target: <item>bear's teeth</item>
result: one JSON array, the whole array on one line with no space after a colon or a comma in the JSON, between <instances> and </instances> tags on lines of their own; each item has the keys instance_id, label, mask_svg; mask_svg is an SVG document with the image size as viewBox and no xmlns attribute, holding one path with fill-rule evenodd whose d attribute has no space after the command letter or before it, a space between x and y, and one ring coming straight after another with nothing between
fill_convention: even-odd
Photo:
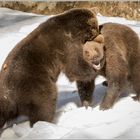
<instances>
[{"instance_id":1,"label":"bear's teeth","mask_svg":"<svg viewBox=\"0 0 140 140\"><path fill-rule=\"evenodd\" d=\"M97 65L93 64L93 66L96 70L100 70L101 66L100 63Z\"/></svg>"}]
</instances>

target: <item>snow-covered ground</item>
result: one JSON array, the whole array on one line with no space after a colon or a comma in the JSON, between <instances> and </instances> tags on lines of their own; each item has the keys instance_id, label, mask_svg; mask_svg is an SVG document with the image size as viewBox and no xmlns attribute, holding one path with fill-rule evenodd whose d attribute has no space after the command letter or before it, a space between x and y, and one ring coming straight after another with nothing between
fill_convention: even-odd
<instances>
[{"instance_id":1,"label":"snow-covered ground","mask_svg":"<svg viewBox=\"0 0 140 140\"><path fill-rule=\"evenodd\" d=\"M98 106L94 108L90 108L90 106L87 110L83 107L80 107L80 101L76 89L75 83L70 83L66 77L62 74L61 74L57 83L59 92L56 112L55 119L54 123L40 122L36 123L33 128L30 128L28 121L17 125L13 125L13 127L6 129L3 133L1 139L37 139L64 138L127 138L140 138L140 103L134 101L129 97L125 97L120 100L114 107L114 108L107 111L100 111ZM38 15L21 12L8 9L4 8L0 8L0 68L7 55L15 45L42 22L49 18L48 16ZM140 37L140 22L134 21L130 21L123 18L113 17L105 17L99 14L98 16L99 24L107 22L112 22L121 23L127 25L137 32ZM103 76L96 79L95 99L98 105L101 101L106 89L101 84L104 80Z\"/></svg>"}]
</instances>

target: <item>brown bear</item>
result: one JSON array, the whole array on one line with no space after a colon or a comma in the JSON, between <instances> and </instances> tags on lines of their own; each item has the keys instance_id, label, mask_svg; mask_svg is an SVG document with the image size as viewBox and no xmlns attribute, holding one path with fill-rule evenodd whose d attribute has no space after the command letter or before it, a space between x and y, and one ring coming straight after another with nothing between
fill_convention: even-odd
<instances>
[{"instance_id":1,"label":"brown bear","mask_svg":"<svg viewBox=\"0 0 140 140\"><path fill-rule=\"evenodd\" d=\"M122 93L128 85L131 85L136 93L136 95L133 99L140 101L140 43L138 35L130 28L124 25L115 23L107 23L100 26L100 31L103 36L104 36L104 45L105 49L104 52L105 57L103 57L105 61L104 65L101 70L97 71L97 75L98 74L105 76L108 82L103 84L107 84L107 90L105 95L100 106L100 109L103 110L110 109L118 99L118 98ZM87 82L80 81L80 85L78 81L78 85L79 93L80 94L83 101L86 101L86 104L90 104L92 100L92 95L94 88L94 81L95 79L92 80ZM97 53L102 57L102 53ZM101 50L100 47L96 50ZM92 51L91 54L94 54L94 51ZM94 48L94 44L93 42L93 46ZM92 44L91 47L89 48L92 48ZM94 60L93 58L92 61ZM93 103L94 105L94 100Z\"/></svg>"},{"instance_id":2,"label":"brown bear","mask_svg":"<svg viewBox=\"0 0 140 140\"><path fill-rule=\"evenodd\" d=\"M95 14L93 10L85 9L73 9L53 17L49 19L38 27L32 32L24 39L16 45L14 49L10 52L3 65L0 74L0 129L8 121L15 118L20 115L28 116L31 126L38 121L47 121L51 122L53 119L55 111L57 94L56 82L59 74L62 70L71 81L76 80L91 79L91 77L94 77L94 70L84 61L82 56L83 44L87 41L94 39L99 33L98 24Z\"/></svg>"},{"instance_id":3,"label":"brown bear","mask_svg":"<svg viewBox=\"0 0 140 140\"><path fill-rule=\"evenodd\" d=\"M94 74L94 78L101 73L100 72L100 71L103 67L105 63L104 52L105 52L104 49L104 39L103 35L99 34L101 35L99 35L92 41L87 41L83 46L83 57L86 62L93 68L95 72ZM84 85L82 85L83 81L77 81L77 85L78 87L79 93L82 103L83 106L87 107L92 104L92 94L88 94L88 93L92 93L93 91L93 90L94 81L90 83L91 79L90 81L89 81L84 82ZM88 85L89 83L89 86L86 87L86 85ZM91 92L90 90L91 88Z\"/></svg>"},{"instance_id":4,"label":"brown bear","mask_svg":"<svg viewBox=\"0 0 140 140\"><path fill-rule=\"evenodd\" d=\"M83 56L84 60L96 70L100 70L104 65L105 60L104 57L104 39L103 35L99 35L92 41L88 41L84 44L83 49Z\"/></svg>"}]
</instances>

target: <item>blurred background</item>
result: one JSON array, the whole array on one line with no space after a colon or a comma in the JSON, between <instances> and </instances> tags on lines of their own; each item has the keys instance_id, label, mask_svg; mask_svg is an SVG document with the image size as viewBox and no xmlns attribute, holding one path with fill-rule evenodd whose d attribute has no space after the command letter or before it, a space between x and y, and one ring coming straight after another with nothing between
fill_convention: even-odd
<instances>
[{"instance_id":1,"label":"blurred background","mask_svg":"<svg viewBox=\"0 0 140 140\"><path fill-rule=\"evenodd\" d=\"M1 1L0 3L0 7L5 7L21 11L47 15L57 14L69 9L74 8L87 8L96 7L98 8L100 13L105 16L112 16L123 17L130 20L136 20L140 21L140 1L122 1L124 2L118 1L101 1L81 1L61 2L44 2L26 1L15 1L7 2Z\"/></svg>"}]
</instances>

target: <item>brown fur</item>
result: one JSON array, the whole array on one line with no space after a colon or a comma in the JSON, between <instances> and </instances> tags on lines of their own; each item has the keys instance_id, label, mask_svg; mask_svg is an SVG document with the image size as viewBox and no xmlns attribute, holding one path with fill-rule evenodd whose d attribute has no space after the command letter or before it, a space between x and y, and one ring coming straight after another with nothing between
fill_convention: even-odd
<instances>
[{"instance_id":1,"label":"brown fur","mask_svg":"<svg viewBox=\"0 0 140 140\"><path fill-rule=\"evenodd\" d=\"M92 39L98 35L98 25L97 20L95 14L91 11L87 9L74 9L59 15L51 18L43 23L18 44L15 47L10 53L4 62L3 67L0 73L0 128L8 121L20 115L25 115L29 117L30 122L31 126L38 121L47 121L51 122L53 119L55 110L57 94L57 90L56 83L58 76L61 71L65 72L66 76L72 81L74 80L89 79L94 76L94 70L90 67L85 62L82 57L82 47L85 42ZM81 69L81 71L78 70Z\"/></svg>"},{"instance_id":2,"label":"brown fur","mask_svg":"<svg viewBox=\"0 0 140 140\"><path fill-rule=\"evenodd\" d=\"M104 39L102 35L98 35L93 41L89 41L84 44L83 49L83 57L86 62L93 67L93 69L98 70L99 70L103 67L104 63Z\"/></svg>"},{"instance_id":3,"label":"brown fur","mask_svg":"<svg viewBox=\"0 0 140 140\"><path fill-rule=\"evenodd\" d=\"M103 24L101 30L101 34L104 36L105 42L104 41L105 47L105 64L100 73L98 71L98 74L100 74L106 77L108 82L109 83L106 83L108 87L104 98L100 106L100 109L104 110L113 107L114 103L118 100L118 98L129 83L132 85L136 93L136 97L134 97L135 100L139 100L140 102L140 43L138 35L131 29L128 27L124 25L112 23L105 23L107 24ZM90 82L81 82L78 86L78 88L83 100L87 100L90 104L91 103L92 97L92 93L94 89L94 79Z\"/></svg>"},{"instance_id":4,"label":"brown fur","mask_svg":"<svg viewBox=\"0 0 140 140\"><path fill-rule=\"evenodd\" d=\"M104 65L105 61L104 56L104 37L102 35L98 35L93 41L87 41L83 46L83 57L86 63L90 65L89 66L93 69L94 69L94 77L90 77L93 78L89 81L88 79L86 82L84 80L78 81L77 80L78 93L79 93L82 104L82 105L87 107L87 106L92 104L92 94L94 89L93 85L94 87L94 80L96 76L100 74L100 69L102 69ZM100 64L100 67L98 68L95 66L97 65ZM90 68L86 69L89 70L89 69ZM87 76L86 79L88 78Z\"/></svg>"},{"instance_id":5,"label":"brown fur","mask_svg":"<svg viewBox=\"0 0 140 140\"><path fill-rule=\"evenodd\" d=\"M108 82L108 86L106 94L100 106L100 110L101 108L102 110L111 108L118 99L118 98L128 84L128 82L131 84L137 95L136 94L136 99L140 101L140 62L140 43L138 35L131 29L128 27L124 25L109 23L105 24L104 24L100 32L104 35L105 39L106 57L106 61L105 74Z\"/></svg>"}]
</instances>

